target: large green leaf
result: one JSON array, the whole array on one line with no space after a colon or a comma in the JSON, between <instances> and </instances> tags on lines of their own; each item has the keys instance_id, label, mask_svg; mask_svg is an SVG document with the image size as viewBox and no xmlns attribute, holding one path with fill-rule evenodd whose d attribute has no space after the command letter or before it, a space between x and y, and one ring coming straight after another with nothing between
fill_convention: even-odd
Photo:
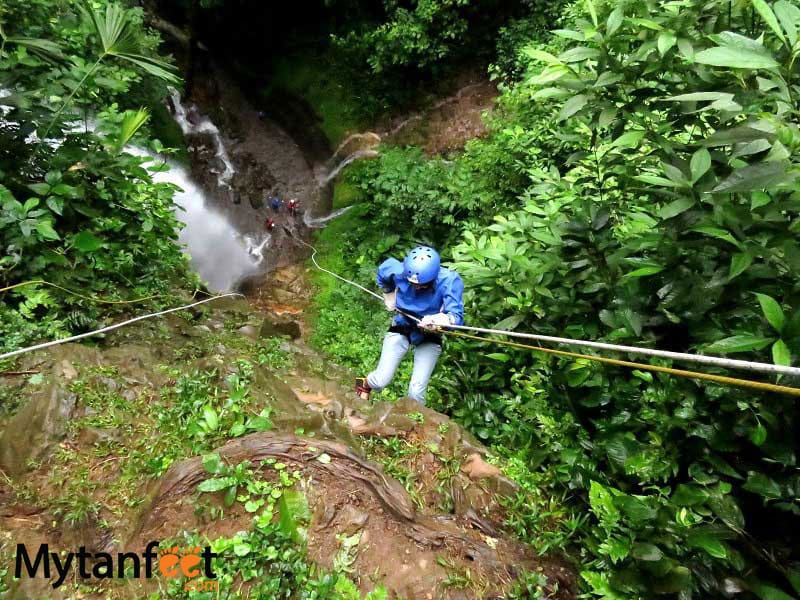
<instances>
[{"instance_id":1,"label":"large green leaf","mask_svg":"<svg viewBox=\"0 0 800 600\"><path fill-rule=\"evenodd\" d=\"M36 223L35 229L41 237L48 240L56 240L60 239L60 237L53 227L51 222L47 221L40 221Z\"/></svg>"},{"instance_id":2,"label":"large green leaf","mask_svg":"<svg viewBox=\"0 0 800 600\"><path fill-rule=\"evenodd\" d=\"M716 516L720 518L727 526L736 531L742 531L745 526L745 520L742 512L736 501L733 497L728 495L708 498L708 505Z\"/></svg>"},{"instance_id":3,"label":"large green leaf","mask_svg":"<svg viewBox=\"0 0 800 600\"><path fill-rule=\"evenodd\" d=\"M73 244L75 248L83 252L92 252L102 247L103 241L91 233L85 231L77 234L73 239Z\"/></svg>"},{"instance_id":4,"label":"large green leaf","mask_svg":"<svg viewBox=\"0 0 800 600\"><path fill-rule=\"evenodd\" d=\"M768 476L758 472L750 471L747 480L743 486L743 488L769 499L777 499L782 497L782 491L780 485Z\"/></svg>"},{"instance_id":5,"label":"large green leaf","mask_svg":"<svg viewBox=\"0 0 800 600\"><path fill-rule=\"evenodd\" d=\"M151 75L170 82L177 83L179 79L174 72L174 68L168 63L157 58L142 55L135 39L132 13L119 4L112 2L106 4L105 13L100 9L93 7L88 1L84 0L84 4L81 9L85 17L92 25L101 42L103 52L101 56L113 56L132 63Z\"/></svg>"},{"instance_id":6,"label":"large green leaf","mask_svg":"<svg viewBox=\"0 0 800 600\"><path fill-rule=\"evenodd\" d=\"M645 134L646 133L640 130L638 131L628 131L617 138L611 143L611 147L623 147L632 148L638 146Z\"/></svg>"},{"instance_id":7,"label":"large green leaf","mask_svg":"<svg viewBox=\"0 0 800 600\"><path fill-rule=\"evenodd\" d=\"M212 453L202 456L202 462L203 466L206 471L211 474L217 474L222 471L223 465L220 455L216 453Z\"/></svg>"},{"instance_id":8,"label":"large green leaf","mask_svg":"<svg viewBox=\"0 0 800 600\"><path fill-rule=\"evenodd\" d=\"M210 478L202 482L197 486L197 490L201 492L211 493L220 491L226 489L235 485L235 480L231 477L224 477L220 478Z\"/></svg>"},{"instance_id":9,"label":"large green leaf","mask_svg":"<svg viewBox=\"0 0 800 600\"><path fill-rule=\"evenodd\" d=\"M588 97L582 93L571 98L564 103L558 117L559 120L565 120L572 116L582 109L588 103Z\"/></svg>"},{"instance_id":10,"label":"large green leaf","mask_svg":"<svg viewBox=\"0 0 800 600\"><path fill-rule=\"evenodd\" d=\"M771 141L775 139L775 135L773 131L768 131L752 125L742 125L735 128L718 130L712 135L704 140L703 144L710 147L714 147L733 144L753 141L759 139L764 139Z\"/></svg>"},{"instance_id":11,"label":"large green leaf","mask_svg":"<svg viewBox=\"0 0 800 600\"><path fill-rule=\"evenodd\" d=\"M57 43L50 40L26 37L10 37L6 39L6 44L16 44L24 47L32 53L46 60L54 62L61 62L66 60L61 46Z\"/></svg>"},{"instance_id":12,"label":"large green leaf","mask_svg":"<svg viewBox=\"0 0 800 600\"><path fill-rule=\"evenodd\" d=\"M783 340L777 340L772 347L773 364L784 366L790 366L791 362L791 351Z\"/></svg>"},{"instance_id":13,"label":"large green leaf","mask_svg":"<svg viewBox=\"0 0 800 600\"><path fill-rule=\"evenodd\" d=\"M779 65L772 56L767 56L729 47L716 47L699 52L695 56L695 61L704 64L715 66L748 69L770 69L775 68Z\"/></svg>"},{"instance_id":14,"label":"large green leaf","mask_svg":"<svg viewBox=\"0 0 800 600\"><path fill-rule=\"evenodd\" d=\"M782 26L791 45L794 46L798 39L798 29L800 26L800 9L794 4L786 0L780 0L773 5L775 14Z\"/></svg>"},{"instance_id":15,"label":"large green leaf","mask_svg":"<svg viewBox=\"0 0 800 600\"><path fill-rule=\"evenodd\" d=\"M724 543L710 534L702 533L693 533L689 535L687 542L690 547L702 549L712 557L722 559L726 558L728 554L727 549Z\"/></svg>"},{"instance_id":16,"label":"large green leaf","mask_svg":"<svg viewBox=\"0 0 800 600\"><path fill-rule=\"evenodd\" d=\"M660 548L654 544L650 543L637 543L632 547L631 555L638 560L652 562L661 560L664 555Z\"/></svg>"},{"instance_id":17,"label":"large green leaf","mask_svg":"<svg viewBox=\"0 0 800 600\"><path fill-rule=\"evenodd\" d=\"M754 335L743 334L731 336L713 343L706 348L707 352L726 353L746 352L763 349L772 343L775 339L766 337Z\"/></svg>"},{"instance_id":18,"label":"large green leaf","mask_svg":"<svg viewBox=\"0 0 800 600\"><path fill-rule=\"evenodd\" d=\"M690 169L692 177L692 182L695 182L701 178L709 169L711 165L711 156L708 150L704 148L701 148L692 155L690 162Z\"/></svg>"},{"instance_id":19,"label":"large green leaf","mask_svg":"<svg viewBox=\"0 0 800 600\"><path fill-rule=\"evenodd\" d=\"M791 164L787 161L772 161L753 164L733 171L731 175L714 188L711 192L720 193L729 193L768 189L774 188L779 185L788 182L792 179Z\"/></svg>"},{"instance_id":20,"label":"large green leaf","mask_svg":"<svg viewBox=\"0 0 800 600\"><path fill-rule=\"evenodd\" d=\"M730 98L733 94L722 92L693 92L684 94L672 96L663 99L666 101L695 102L706 101L711 101L724 100Z\"/></svg>"},{"instance_id":21,"label":"large green leaf","mask_svg":"<svg viewBox=\"0 0 800 600\"><path fill-rule=\"evenodd\" d=\"M219 425L219 418L216 411L212 407L208 406L203 406L203 415L206 426L209 431L213 431L217 429Z\"/></svg>"},{"instance_id":22,"label":"large green leaf","mask_svg":"<svg viewBox=\"0 0 800 600\"><path fill-rule=\"evenodd\" d=\"M306 498L302 492L293 490L284 490L278 503L278 508L280 513L279 526L282 532L293 539L297 543L303 543L305 536L304 531L300 526L310 518L309 510Z\"/></svg>"},{"instance_id":23,"label":"large green leaf","mask_svg":"<svg viewBox=\"0 0 800 600\"><path fill-rule=\"evenodd\" d=\"M693 198L687 196L680 198L661 208L658 215L663 219L670 219L684 212L693 206L694 206L695 202Z\"/></svg>"},{"instance_id":24,"label":"large green leaf","mask_svg":"<svg viewBox=\"0 0 800 600\"><path fill-rule=\"evenodd\" d=\"M729 242L738 247L742 246L740 242L734 238L731 233L718 227L710 226L699 226L692 229L691 231L697 232Z\"/></svg>"},{"instance_id":25,"label":"large green leaf","mask_svg":"<svg viewBox=\"0 0 800 600\"><path fill-rule=\"evenodd\" d=\"M767 431L762 423L758 422L754 428L753 428L749 437L751 441L754 445L759 446L763 445L766 440L767 436Z\"/></svg>"},{"instance_id":26,"label":"large green leaf","mask_svg":"<svg viewBox=\"0 0 800 600\"><path fill-rule=\"evenodd\" d=\"M659 35L657 39L657 46L660 54L663 56L675 45L677 41L677 37L673 32L669 31L662 31Z\"/></svg>"},{"instance_id":27,"label":"large green leaf","mask_svg":"<svg viewBox=\"0 0 800 600\"><path fill-rule=\"evenodd\" d=\"M135 111L131 110L125 112L120 128L118 137L116 143L116 147L118 151L128 144L131 139L136 133L147 121L149 117L149 111L143 107Z\"/></svg>"},{"instance_id":28,"label":"large green leaf","mask_svg":"<svg viewBox=\"0 0 800 600\"><path fill-rule=\"evenodd\" d=\"M747 252L740 252L732 255L729 273L729 278L733 279L734 278L745 271L753 262L753 258L751 254Z\"/></svg>"},{"instance_id":29,"label":"large green leaf","mask_svg":"<svg viewBox=\"0 0 800 600\"><path fill-rule=\"evenodd\" d=\"M672 502L678 506L693 506L705 502L709 496L708 492L703 488L698 486L685 484L679 484L671 497Z\"/></svg>"},{"instance_id":30,"label":"large green leaf","mask_svg":"<svg viewBox=\"0 0 800 600\"><path fill-rule=\"evenodd\" d=\"M174 72L174 68L168 63L151 57L129 52L117 52L114 56L132 63L151 75L163 80L174 83L179 83L180 79Z\"/></svg>"},{"instance_id":31,"label":"large green leaf","mask_svg":"<svg viewBox=\"0 0 800 600\"><path fill-rule=\"evenodd\" d=\"M782 331L785 321L785 316L779 303L769 295L761 293L756 293L759 302L765 317L772 327L779 333Z\"/></svg>"},{"instance_id":32,"label":"large green leaf","mask_svg":"<svg viewBox=\"0 0 800 600\"><path fill-rule=\"evenodd\" d=\"M578 46L579 47L574 47L564 52L558 56L558 61L565 63L570 63L581 62L590 59L594 59L600 57L600 52L597 48Z\"/></svg>"},{"instance_id":33,"label":"large green leaf","mask_svg":"<svg viewBox=\"0 0 800 600\"><path fill-rule=\"evenodd\" d=\"M50 191L51 187L48 183L35 183L33 184L29 184L28 188L38 195L43 196L47 195Z\"/></svg>"},{"instance_id":34,"label":"large green leaf","mask_svg":"<svg viewBox=\"0 0 800 600\"><path fill-rule=\"evenodd\" d=\"M756 596L762 600L797 600L796 598L771 585L769 585L759 581L751 580L749 583L751 589Z\"/></svg>"},{"instance_id":35,"label":"large green leaf","mask_svg":"<svg viewBox=\"0 0 800 600\"><path fill-rule=\"evenodd\" d=\"M778 67L778 63L768 50L759 42L732 32L725 32L716 37L722 45L698 52L694 58L695 62L714 66L747 69L770 69Z\"/></svg>"},{"instance_id":36,"label":"large green leaf","mask_svg":"<svg viewBox=\"0 0 800 600\"><path fill-rule=\"evenodd\" d=\"M610 13L606 23L606 36L610 37L617 31L622 24L624 19L624 13L623 8L618 6Z\"/></svg>"},{"instance_id":37,"label":"large green leaf","mask_svg":"<svg viewBox=\"0 0 800 600\"><path fill-rule=\"evenodd\" d=\"M596 28L598 25L598 17L596 8L594 4L593 0L585 0L585 4L594 25Z\"/></svg>"},{"instance_id":38,"label":"large green leaf","mask_svg":"<svg viewBox=\"0 0 800 600\"><path fill-rule=\"evenodd\" d=\"M778 37L782 41L786 40L776 17L769 5L763 0L751 0L753 6L758 12L761 17Z\"/></svg>"},{"instance_id":39,"label":"large green leaf","mask_svg":"<svg viewBox=\"0 0 800 600\"><path fill-rule=\"evenodd\" d=\"M623 276L629 278L636 278L643 277L651 275L656 274L664 270L664 267L652 265L650 266L645 266L628 273Z\"/></svg>"}]
</instances>

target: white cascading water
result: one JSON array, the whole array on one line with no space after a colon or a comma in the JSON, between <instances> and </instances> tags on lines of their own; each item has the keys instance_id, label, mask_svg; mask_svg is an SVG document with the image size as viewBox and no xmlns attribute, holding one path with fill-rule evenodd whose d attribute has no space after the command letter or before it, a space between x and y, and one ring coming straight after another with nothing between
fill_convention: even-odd
<instances>
[{"instance_id":1,"label":"white cascading water","mask_svg":"<svg viewBox=\"0 0 800 600\"><path fill-rule=\"evenodd\" d=\"M253 258L256 266L260 265L265 259L264 250L269 247L272 240L272 234L266 234L261 241L257 240L250 236L244 236L244 240L246 244L246 249L249 255Z\"/></svg>"},{"instance_id":2,"label":"white cascading water","mask_svg":"<svg viewBox=\"0 0 800 600\"><path fill-rule=\"evenodd\" d=\"M352 208L352 206L348 206L336 210L325 216L316 218L311 217L307 211L304 215L303 220L305 225L310 228L321 228L329 221L343 214Z\"/></svg>"},{"instance_id":3,"label":"white cascading water","mask_svg":"<svg viewBox=\"0 0 800 600\"><path fill-rule=\"evenodd\" d=\"M198 114L198 123L192 123L188 116L186 107L182 104L179 92L170 86L169 91L174 109L174 118L185 135L208 133L214 141L216 155L224 165L224 171L218 175L218 186L231 189L230 181L235 174L235 170L222 140L219 130L209 119Z\"/></svg>"},{"instance_id":4,"label":"white cascading water","mask_svg":"<svg viewBox=\"0 0 800 600\"><path fill-rule=\"evenodd\" d=\"M381 138L379 135L373 132L367 132L363 133L350 134L337 148L332 155L330 160L335 161L337 157L341 154L342 150L348 146L353 140L361 140L369 142L374 146L380 144Z\"/></svg>"},{"instance_id":5,"label":"white cascading water","mask_svg":"<svg viewBox=\"0 0 800 600\"><path fill-rule=\"evenodd\" d=\"M257 243L247 237L243 238L224 216L208 207L203 190L192 180L184 167L171 161L166 161L170 169L152 174L154 181L173 183L182 189L174 195L174 200L179 209L176 216L184 225L179 234L179 240L190 256L190 264L213 291L230 291L242 278L255 272L258 266L263 260L263 251L269 242L269 236L262 242ZM142 148L128 147L125 151L138 156L148 156L157 164L163 161Z\"/></svg>"},{"instance_id":6,"label":"white cascading water","mask_svg":"<svg viewBox=\"0 0 800 600\"><path fill-rule=\"evenodd\" d=\"M339 163L335 169L334 169L324 177L320 183L321 186L324 186L337 177L341 170L354 161L363 158L373 158L379 156L379 152L372 149L364 149L352 153Z\"/></svg>"},{"instance_id":7,"label":"white cascading water","mask_svg":"<svg viewBox=\"0 0 800 600\"><path fill-rule=\"evenodd\" d=\"M185 225L179 230L179 240L190 256L190 264L213 291L230 291L243 277L255 273L264 260L264 253L271 241L271 234L259 240L249 236L242 236L221 213L209 208L204 192L190 177L186 169L173 161L167 161L168 170L151 173L155 181L172 183L182 189L173 196L178 210L176 217ZM198 133L211 133L217 147L215 152L225 166L225 171L218 178L218 185L228 187L235 172L215 124L203 117L198 125L192 125L186 115L186 111L176 90L171 90L176 120L185 134ZM127 146L124 151L140 157L148 157L155 164L164 163L161 158L142 148ZM94 131L96 124L95 119L89 119L85 122L77 121L67 128L68 132ZM10 112L11 107L0 102L0 122ZM64 142L60 139L46 139L47 143L56 148ZM12 93L5 88L0 88L0 100ZM26 143L38 143L38 137L33 132Z\"/></svg>"},{"instance_id":8,"label":"white cascading water","mask_svg":"<svg viewBox=\"0 0 800 600\"><path fill-rule=\"evenodd\" d=\"M185 191L175 196L176 203L184 209L184 214L177 217L186 224L180 234L181 242L186 246L195 269L211 288L220 291L228 291L242 278L254 273L265 259L265 251L270 245L272 237L269 233L261 239L241 235L222 214L208 207L205 196L201 188L189 178L188 173L181 166L172 164L169 176L181 180L173 182ZM218 175L218 186L230 189L232 179L236 172L225 147L218 128L208 118L198 114L196 124L191 122L177 90L170 88L170 95L174 109L174 118L185 135L204 133L211 135L216 147L216 155L224 165L224 171Z\"/></svg>"}]
</instances>

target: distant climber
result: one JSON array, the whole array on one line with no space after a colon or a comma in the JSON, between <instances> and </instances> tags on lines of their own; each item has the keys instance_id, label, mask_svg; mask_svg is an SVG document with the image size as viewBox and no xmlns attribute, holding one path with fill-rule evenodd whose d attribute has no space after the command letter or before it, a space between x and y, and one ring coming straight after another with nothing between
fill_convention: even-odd
<instances>
[{"instance_id":1,"label":"distant climber","mask_svg":"<svg viewBox=\"0 0 800 600\"><path fill-rule=\"evenodd\" d=\"M267 218L264 224L264 226L265 230L270 231L274 230L275 224L274 219L270 217L271 218Z\"/></svg>"},{"instance_id":2,"label":"distant climber","mask_svg":"<svg viewBox=\"0 0 800 600\"><path fill-rule=\"evenodd\" d=\"M297 215L297 211L299 207L299 201L295 198L293 198L288 201L287 207L290 214L293 218Z\"/></svg>"},{"instance_id":3,"label":"distant climber","mask_svg":"<svg viewBox=\"0 0 800 600\"><path fill-rule=\"evenodd\" d=\"M414 346L414 364L407 395L424 405L427 387L442 349L441 335L436 333L441 327L463 324L463 281L457 273L441 266L439 254L432 247L418 246L407 255L403 263L391 257L378 266L376 281L384 293L384 302L387 310L392 311L398 310L421 319L419 325L399 312L395 314L390 327L384 338L381 356L377 367L365 377L356 379L356 392L362 399L368 399L371 391L382 389L390 383L400 362L411 346Z\"/></svg>"},{"instance_id":4,"label":"distant climber","mask_svg":"<svg viewBox=\"0 0 800 600\"><path fill-rule=\"evenodd\" d=\"M277 193L275 193L268 198L268 202L271 207L273 211L278 212L283 203Z\"/></svg>"}]
</instances>

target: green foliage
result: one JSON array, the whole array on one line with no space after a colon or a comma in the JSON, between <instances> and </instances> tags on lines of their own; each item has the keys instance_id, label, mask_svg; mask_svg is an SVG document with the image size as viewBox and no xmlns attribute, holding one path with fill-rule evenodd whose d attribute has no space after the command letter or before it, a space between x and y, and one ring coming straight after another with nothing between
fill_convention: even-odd
<instances>
[{"instance_id":1,"label":"green foliage","mask_svg":"<svg viewBox=\"0 0 800 600\"><path fill-rule=\"evenodd\" d=\"M213 371L195 371L188 373L173 372L177 377L175 384L162 392L163 398L168 407L158 418L165 427L178 427L187 434L181 438L195 451L214 447L233 437L240 437L248 433L272 429L271 410L266 407L256 414L251 407L252 401L249 390L253 373L252 363L241 359L238 363L238 371L225 377L224 388L217 385L217 374Z\"/></svg>"},{"instance_id":2,"label":"green foliage","mask_svg":"<svg viewBox=\"0 0 800 600\"><path fill-rule=\"evenodd\" d=\"M556 1L547 3L537 3L536 7L528 14L522 17L512 19L498 31L496 42L496 57L491 67L490 71L494 77L500 77L506 80L516 81L521 79L527 69L528 61L521 50L535 40L540 40L561 21L565 3Z\"/></svg>"},{"instance_id":3,"label":"green foliage","mask_svg":"<svg viewBox=\"0 0 800 600\"><path fill-rule=\"evenodd\" d=\"M339 41L342 45L358 48L367 55L367 61L372 71L376 73L401 65L415 65L425 67L440 60L452 51L457 40L464 37L469 28L469 17L476 18L476 7L471 5L470 0L417 0L411 9L391 1L384 2L387 20L371 30L358 34L354 32Z\"/></svg>"},{"instance_id":4,"label":"green foliage","mask_svg":"<svg viewBox=\"0 0 800 600\"><path fill-rule=\"evenodd\" d=\"M247 512L253 514L252 527L231 537L221 537L210 542L211 550L219 556L213 560L213 567L221 590L246 588L247 597L268 598L297 598L311 600L362 600L362 595L346 574L348 564L335 561L332 573L319 568L307 559L306 530L311 517L305 495L293 488L303 477L299 470L290 471L287 465L272 458L262 461L257 469L248 460L234 466L225 464L217 453L203 456L204 469L213 476L197 485L197 490L202 493L216 493L224 490L224 504L227 508L235 502L241 503ZM184 591L182 582L172 584L165 592L167 597L197 599L213 597L211 592ZM364 600L386 600L386 588L379 587L363 596ZM196 546L208 545L195 534L185 534L182 544ZM347 544L347 556L352 560L357 542Z\"/></svg>"},{"instance_id":5,"label":"green foliage","mask_svg":"<svg viewBox=\"0 0 800 600\"><path fill-rule=\"evenodd\" d=\"M0 348L15 348L36 337L59 337L88 329L113 312L114 301L159 296L167 303L174 284L190 284L183 255L176 242L178 224L173 211L174 185L154 183L150 171L166 167L124 152L127 143L146 144L147 109L121 110L116 101L127 102L128 92L136 87L164 95L164 80L174 80L170 65L151 53L158 39L145 31L140 10L125 9L114 3L88 6L76 1L57 3L57 19L52 17L53 3L8 1L0 14L0 70L14 91L4 99L5 116L0 129L0 287L41 279L66 289L26 285L5 294L0 323ZM79 113L95 115L96 134L75 122ZM80 288L80 295L66 291Z\"/></svg>"},{"instance_id":6,"label":"green foliage","mask_svg":"<svg viewBox=\"0 0 800 600\"><path fill-rule=\"evenodd\" d=\"M501 62L510 62L516 37L530 33L539 32L552 25L562 5L561 1L551 2L477 2L470 0L418 0L405 4L390 0L384 0L381 20L377 22L359 22L348 35L334 37L336 44L364 59L373 73L382 73L407 68L423 71L441 69L445 59L452 62L467 58L474 60L488 57L493 51L494 39L500 28ZM512 18L509 28L503 27Z\"/></svg>"},{"instance_id":7,"label":"green foliage","mask_svg":"<svg viewBox=\"0 0 800 600\"><path fill-rule=\"evenodd\" d=\"M265 101L275 103L290 101L281 92L302 98L319 118L319 127L333 149L350 134L363 129L373 115L384 107L366 89L355 96L350 90L355 85L346 85L362 74L353 72L353 65L348 63L336 51L314 52L304 50L297 53L279 57L269 77L267 87L264 91Z\"/></svg>"},{"instance_id":8,"label":"green foliage","mask_svg":"<svg viewBox=\"0 0 800 600\"><path fill-rule=\"evenodd\" d=\"M547 44L531 43L523 51L527 75L503 92L488 139L471 142L453 162L425 158L414 149L390 149L378 160L359 165L349 174L371 203L364 213L372 226L402 238L431 242L442 250L466 281L468 323L685 351L731 354L747 359L791 364L800 351L797 178L800 174L800 131L797 127L800 10L788 2L649 2L597 3L587 0ZM519 535L552 548L577 543L584 590L607 599L665 594L720 596L734 585L758 598L790 587L798 554L786 531L798 525L796 456L798 407L792 399L530 353L450 339L438 376L446 389L438 404L505 456L512 449L551 494L569 493L578 510L525 512L523 500L509 505L509 524ZM370 236L363 233L349 253L369 257ZM573 518L586 506L591 518Z\"/></svg>"},{"instance_id":9,"label":"green foliage","mask_svg":"<svg viewBox=\"0 0 800 600\"><path fill-rule=\"evenodd\" d=\"M744 22L756 36L762 28L748 20L740 7L713 3L683 7L677 12L657 3L634 3L599 9L558 35L574 41L558 55L530 47L529 58L543 63L517 91L550 107L572 149L565 166L544 159L532 166L533 193L519 210L496 217L488 232L469 230L454 252L457 267L473 287L472 311L487 321L541 332L708 351L750 353L751 358L787 364L800 348L794 313L785 314L783 306L795 303L798 248L792 232L797 212L792 186L800 156L790 117L798 91L790 76L795 53L767 30L762 40L723 31ZM532 422L528 431L549 454L544 461L564 464L561 479L571 487L588 487L591 509L599 524L585 540L593 555L583 579L599 595L722 589L722 580L748 569L741 504L753 505L748 492L761 496L766 510L793 519L796 403L780 396L760 396L641 374L617 373L582 361L530 363L530 358L510 352L504 367L547 372L548 379L530 386L548 399L557 435L534 426L542 411L522 409L522 422Z\"/></svg>"}]
</instances>

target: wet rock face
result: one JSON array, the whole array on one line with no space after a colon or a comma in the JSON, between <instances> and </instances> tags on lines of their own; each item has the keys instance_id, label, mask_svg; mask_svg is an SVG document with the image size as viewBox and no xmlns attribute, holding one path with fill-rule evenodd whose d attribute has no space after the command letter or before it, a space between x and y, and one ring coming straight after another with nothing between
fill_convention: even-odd
<instances>
[{"instance_id":1,"label":"wet rock face","mask_svg":"<svg viewBox=\"0 0 800 600\"><path fill-rule=\"evenodd\" d=\"M236 155L237 173L232 182L234 195L240 202L247 202L253 210L266 210L266 199L272 190L276 188L278 182L275 176L250 152L241 152Z\"/></svg>"},{"instance_id":2,"label":"wet rock face","mask_svg":"<svg viewBox=\"0 0 800 600\"><path fill-rule=\"evenodd\" d=\"M25 474L31 461L38 461L46 457L55 445L66 436L68 422L76 410L77 396L68 390L68 382L77 375L73 366L67 361L63 361L54 367L52 375L52 383L37 393L10 419L0 437L0 468L10 476L15 477Z\"/></svg>"},{"instance_id":3,"label":"wet rock face","mask_svg":"<svg viewBox=\"0 0 800 600\"><path fill-rule=\"evenodd\" d=\"M293 339L301 338L301 331L300 324L296 321L288 319L277 319L268 318L263 321L260 331L260 337L274 337L287 336Z\"/></svg>"},{"instance_id":4,"label":"wet rock face","mask_svg":"<svg viewBox=\"0 0 800 600\"><path fill-rule=\"evenodd\" d=\"M28 462L43 459L55 444L62 440L66 434L66 425L76 405L76 397L54 383L48 391L40 394L29 402L8 424L0 440L0 468L12 477L23 474L27 470Z\"/></svg>"}]
</instances>

